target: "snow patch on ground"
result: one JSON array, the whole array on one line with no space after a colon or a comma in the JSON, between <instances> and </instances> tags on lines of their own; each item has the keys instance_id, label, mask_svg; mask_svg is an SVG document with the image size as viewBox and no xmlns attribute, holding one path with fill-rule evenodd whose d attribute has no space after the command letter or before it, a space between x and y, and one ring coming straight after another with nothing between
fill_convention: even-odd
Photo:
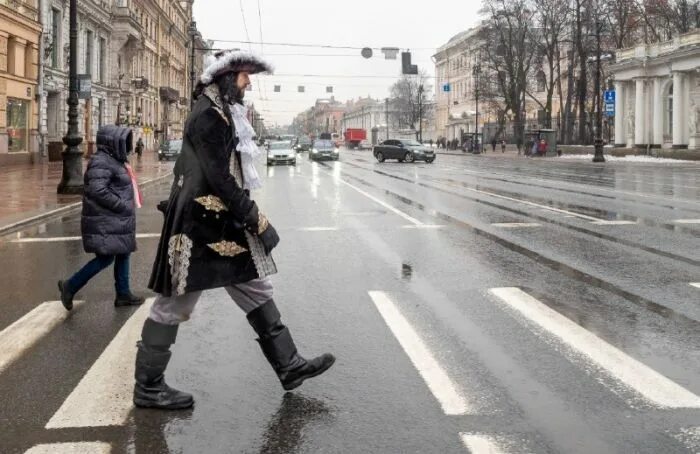
<instances>
[{"instance_id":1,"label":"snow patch on ground","mask_svg":"<svg viewBox=\"0 0 700 454\"><path fill-rule=\"evenodd\" d=\"M677 163L697 163L697 161L684 160L664 158L660 158L648 156L636 156L632 155L620 157L609 155L605 155L606 161L634 162L649 163L666 163L670 164ZM585 160L592 161L594 154L565 154L558 159Z\"/></svg>"}]
</instances>

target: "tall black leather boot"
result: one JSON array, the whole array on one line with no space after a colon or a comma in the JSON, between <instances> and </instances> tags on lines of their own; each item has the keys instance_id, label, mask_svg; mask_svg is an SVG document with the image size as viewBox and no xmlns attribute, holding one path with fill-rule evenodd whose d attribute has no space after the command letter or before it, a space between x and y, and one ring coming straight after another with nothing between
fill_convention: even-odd
<instances>
[{"instance_id":1,"label":"tall black leather boot","mask_svg":"<svg viewBox=\"0 0 700 454\"><path fill-rule=\"evenodd\" d=\"M170 410L190 408L194 402L192 395L169 387L164 381L164 373L171 356L170 347L175 341L179 325L165 325L147 318L142 331L142 340L137 343L138 350L136 358L134 395L133 400L136 407L164 409Z\"/></svg>"},{"instance_id":2,"label":"tall black leather boot","mask_svg":"<svg viewBox=\"0 0 700 454\"><path fill-rule=\"evenodd\" d=\"M247 314L247 319L259 337L258 341L264 354L277 374L284 389L288 391L300 386L307 379L320 375L331 367L335 361L335 357L331 354L327 353L308 361L299 355L288 328L282 323L280 313L272 299Z\"/></svg>"}]
</instances>

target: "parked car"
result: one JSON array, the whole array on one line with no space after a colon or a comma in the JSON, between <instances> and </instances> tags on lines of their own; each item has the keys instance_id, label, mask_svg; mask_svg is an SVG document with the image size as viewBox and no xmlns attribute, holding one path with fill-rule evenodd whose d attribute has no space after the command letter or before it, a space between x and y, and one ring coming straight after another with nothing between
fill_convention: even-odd
<instances>
[{"instance_id":1,"label":"parked car","mask_svg":"<svg viewBox=\"0 0 700 454\"><path fill-rule=\"evenodd\" d=\"M388 139L373 148L373 155L379 162L383 162L387 159L396 159L400 162L406 162L411 163L417 161L424 161L431 164L435 159L435 153L433 149L422 144L415 140L409 139Z\"/></svg>"},{"instance_id":2,"label":"parked car","mask_svg":"<svg viewBox=\"0 0 700 454\"><path fill-rule=\"evenodd\" d=\"M171 140L160 144L158 152L158 161L166 160L177 159L181 151L183 142L182 140Z\"/></svg>"},{"instance_id":3,"label":"parked car","mask_svg":"<svg viewBox=\"0 0 700 454\"><path fill-rule=\"evenodd\" d=\"M337 148L332 140L315 140L312 149L309 155L310 160L314 160L325 159L338 160L339 156L339 149Z\"/></svg>"},{"instance_id":4,"label":"parked car","mask_svg":"<svg viewBox=\"0 0 700 454\"><path fill-rule=\"evenodd\" d=\"M282 163L296 165L296 151L294 150L290 141L272 141L267 147L267 165L270 166L278 163Z\"/></svg>"}]
</instances>

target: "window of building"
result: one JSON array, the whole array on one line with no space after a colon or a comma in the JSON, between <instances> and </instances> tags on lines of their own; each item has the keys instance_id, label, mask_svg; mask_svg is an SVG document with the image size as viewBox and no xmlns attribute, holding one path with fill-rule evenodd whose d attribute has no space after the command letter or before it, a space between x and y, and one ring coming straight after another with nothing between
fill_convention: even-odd
<instances>
[{"instance_id":1,"label":"window of building","mask_svg":"<svg viewBox=\"0 0 700 454\"><path fill-rule=\"evenodd\" d=\"M15 39L12 35L8 39L7 70L9 74L16 74L16 57L17 59L16 52Z\"/></svg>"},{"instance_id":2,"label":"window of building","mask_svg":"<svg viewBox=\"0 0 700 454\"><path fill-rule=\"evenodd\" d=\"M537 92L541 93L546 91L546 76L544 72L540 70L537 74L536 78L537 88Z\"/></svg>"},{"instance_id":3,"label":"window of building","mask_svg":"<svg viewBox=\"0 0 700 454\"><path fill-rule=\"evenodd\" d=\"M28 151L29 128L29 101L7 97L7 122L8 144L8 152L24 152Z\"/></svg>"},{"instance_id":4,"label":"window of building","mask_svg":"<svg viewBox=\"0 0 700 454\"><path fill-rule=\"evenodd\" d=\"M84 61L85 65L85 74L92 74L92 67L93 45L93 32L89 30L86 31L85 53L85 57Z\"/></svg>"},{"instance_id":5,"label":"window of building","mask_svg":"<svg viewBox=\"0 0 700 454\"><path fill-rule=\"evenodd\" d=\"M61 11L58 9L52 8L51 15L51 68L59 68L59 64L60 58L59 52L61 48L61 37L60 33L61 17Z\"/></svg>"},{"instance_id":6,"label":"window of building","mask_svg":"<svg viewBox=\"0 0 700 454\"><path fill-rule=\"evenodd\" d=\"M99 45L98 49L99 53L98 60L98 82L105 82L106 76L105 71L106 73L106 55L107 51L106 46L106 42L105 38L99 38Z\"/></svg>"},{"instance_id":7,"label":"window of building","mask_svg":"<svg viewBox=\"0 0 700 454\"><path fill-rule=\"evenodd\" d=\"M104 124L104 101L103 99L99 99L98 104L98 128L103 126Z\"/></svg>"}]
</instances>

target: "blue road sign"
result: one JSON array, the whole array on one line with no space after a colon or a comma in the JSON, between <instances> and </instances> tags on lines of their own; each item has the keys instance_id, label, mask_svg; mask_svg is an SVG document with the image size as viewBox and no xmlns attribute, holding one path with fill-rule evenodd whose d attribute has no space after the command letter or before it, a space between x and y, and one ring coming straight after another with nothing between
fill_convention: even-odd
<instances>
[{"instance_id":1,"label":"blue road sign","mask_svg":"<svg viewBox=\"0 0 700 454\"><path fill-rule=\"evenodd\" d=\"M616 92L613 90L606 90L604 94L604 99L606 103L614 103L616 99Z\"/></svg>"},{"instance_id":2,"label":"blue road sign","mask_svg":"<svg viewBox=\"0 0 700 454\"><path fill-rule=\"evenodd\" d=\"M609 116L610 117L615 116L615 104L613 103L606 102L605 107L605 111L608 117Z\"/></svg>"},{"instance_id":3,"label":"blue road sign","mask_svg":"<svg viewBox=\"0 0 700 454\"><path fill-rule=\"evenodd\" d=\"M443 92L449 92L451 91L451 87L449 83L445 83L447 84L444 84L442 88L443 88Z\"/></svg>"}]
</instances>

